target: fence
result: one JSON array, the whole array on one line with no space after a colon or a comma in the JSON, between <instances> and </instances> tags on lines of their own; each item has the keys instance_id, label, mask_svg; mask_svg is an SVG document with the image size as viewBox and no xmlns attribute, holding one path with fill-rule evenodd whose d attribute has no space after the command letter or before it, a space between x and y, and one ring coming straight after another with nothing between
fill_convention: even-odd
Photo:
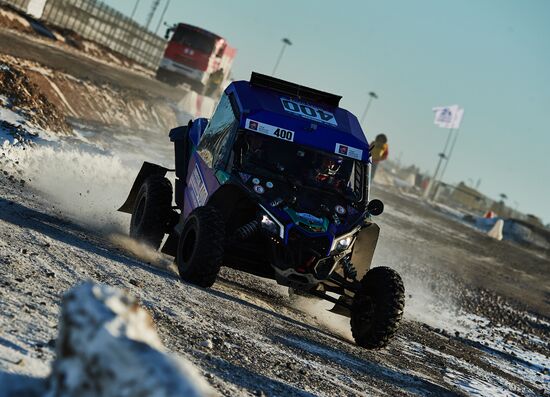
<instances>
[{"instance_id":1,"label":"fence","mask_svg":"<svg viewBox=\"0 0 550 397\"><path fill-rule=\"evenodd\" d=\"M149 68L156 69L160 61L165 47L166 41L116 10L99 1L93 0L46 0L41 19L46 22L64 28L72 30L87 39L103 45ZM26 0L4 0L4 2L12 5L26 12L33 3L40 3L40 1Z\"/></svg>"}]
</instances>

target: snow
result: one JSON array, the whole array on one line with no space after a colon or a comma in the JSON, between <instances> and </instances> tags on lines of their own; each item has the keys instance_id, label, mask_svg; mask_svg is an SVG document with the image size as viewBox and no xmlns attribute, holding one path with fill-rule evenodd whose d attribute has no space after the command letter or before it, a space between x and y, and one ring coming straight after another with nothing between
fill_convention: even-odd
<instances>
[{"instance_id":1,"label":"snow","mask_svg":"<svg viewBox=\"0 0 550 397\"><path fill-rule=\"evenodd\" d=\"M86 282L74 288L64 296L57 345L57 357L53 365L50 388L47 395L52 397L73 396L96 396L96 390L101 390L101 396L105 397L125 395L136 395L153 397L176 396L200 397L211 393L210 389L192 365L183 359L166 355L161 342L153 327L153 322L149 314L138 306L136 299L114 287Z\"/></svg>"},{"instance_id":2,"label":"snow","mask_svg":"<svg viewBox=\"0 0 550 397\"><path fill-rule=\"evenodd\" d=\"M155 349L154 360L164 351L161 339L170 351L176 351L212 375L211 382L230 395L248 395L250 390L265 390L270 395L335 395L334 390L351 395L437 394L455 387L469 395L536 395L531 391L540 389L541 369L550 367L547 357L487 336L481 325L487 325L488 319L461 311L452 303L431 295L425 280L406 279L407 291L413 291L413 298L407 298L405 332L420 322L464 335L469 344L479 343L475 350L484 364L474 365L452 355L428 348L406 336L398 336L389 351L367 352L355 346L350 338L349 319L326 312L327 304L313 300L300 303L286 301L286 290L270 282L248 277L245 289L223 278L212 290L204 290L179 282L173 268L172 259L141 245L127 237L128 216L118 213L115 208L124 201L142 160L169 162L165 149L157 140L166 140L165 135L158 137L81 129L72 137L50 139L49 133L36 129L39 136L32 147L11 140L2 149L13 165L9 170L31 180L29 189L21 192L2 186L0 202L0 264L11 289L0 298L0 329L7 331L0 335L0 374L13 385L41 383L35 376L47 376L55 352L45 345L55 336L60 294L87 277L131 290L154 316L161 338L148 326L145 312L134 313L127 308L135 301L108 287L93 287L79 291L72 311L85 313L96 324L102 312L91 302L102 301L114 317L95 333L81 334L72 343L85 354L108 353L106 366L121 359L148 364L150 356L137 358L103 347L107 342L122 338ZM433 227L444 233L452 232L439 225L430 225L415 214L387 206L387 211L416 227ZM88 364L67 360L58 366L66 375L70 387L76 387L83 381L79 369ZM0 118L31 129L14 111L0 107ZM134 368L119 378L120 382L145 376L142 368ZM408 232L389 227L382 238ZM492 329L504 333L517 331L493 325ZM406 357L416 364L406 367L402 362ZM445 364L444 371L435 358L441 358ZM545 341L526 335L542 345ZM409 241L423 238L406 236ZM21 283L14 281L16 277L24 279ZM454 238L464 238L455 232ZM7 200L15 202L10 208ZM512 351L517 359L510 359Z\"/></svg>"}]
</instances>

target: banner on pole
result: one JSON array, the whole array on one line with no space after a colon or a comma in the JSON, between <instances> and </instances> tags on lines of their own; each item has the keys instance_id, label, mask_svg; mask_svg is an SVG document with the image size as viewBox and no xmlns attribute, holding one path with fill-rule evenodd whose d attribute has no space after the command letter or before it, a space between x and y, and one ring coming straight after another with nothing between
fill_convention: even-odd
<instances>
[{"instance_id":1,"label":"banner on pole","mask_svg":"<svg viewBox=\"0 0 550 397\"><path fill-rule=\"evenodd\" d=\"M453 124L451 128L455 129L459 129L463 117L464 111L464 109L463 108L459 108L457 112L453 121Z\"/></svg>"},{"instance_id":2,"label":"banner on pole","mask_svg":"<svg viewBox=\"0 0 550 397\"><path fill-rule=\"evenodd\" d=\"M459 128L462 118L464 110L457 105L450 105L452 106L437 107L431 108L435 112L434 119L434 124L442 128L455 129Z\"/></svg>"}]
</instances>

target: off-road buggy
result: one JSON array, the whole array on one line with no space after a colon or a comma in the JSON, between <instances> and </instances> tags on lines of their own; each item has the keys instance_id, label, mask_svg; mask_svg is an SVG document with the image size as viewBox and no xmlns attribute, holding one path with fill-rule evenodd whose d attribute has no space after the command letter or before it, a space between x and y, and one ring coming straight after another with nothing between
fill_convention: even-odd
<instances>
[{"instance_id":1,"label":"off-road buggy","mask_svg":"<svg viewBox=\"0 0 550 397\"><path fill-rule=\"evenodd\" d=\"M232 82L223 94L211 119L199 118L182 127L171 129L169 136L175 147L175 169L171 170L151 163L144 163L125 202L119 210L131 214L130 235L158 249L167 234L162 252L174 256L181 279L202 287L213 286L222 265L271 279L302 294L309 294L335 303L333 311L351 317L351 330L357 344L367 348L384 347L396 331L404 306L404 288L400 276L388 267L370 267L380 229L370 218L383 212L383 203L378 200L369 200L369 144L355 116L338 106L341 97L253 72L250 81ZM174 197L172 184L165 176L168 171L175 171Z\"/></svg>"}]
</instances>

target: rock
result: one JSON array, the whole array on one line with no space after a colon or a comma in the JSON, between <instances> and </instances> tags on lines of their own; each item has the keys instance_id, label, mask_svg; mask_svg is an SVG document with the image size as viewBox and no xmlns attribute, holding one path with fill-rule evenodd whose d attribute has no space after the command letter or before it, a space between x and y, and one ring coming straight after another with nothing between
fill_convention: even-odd
<instances>
[{"instance_id":1,"label":"rock","mask_svg":"<svg viewBox=\"0 0 550 397\"><path fill-rule=\"evenodd\" d=\"M213 344L212 340L208 339L203 341L200 344L201 347L204 347L208 349L212 349L213 348Z\"/></svg>"},{"instance_id":2,"label":"rock","mask_svg":"<svg viewBox=\"0 0 550 397\"><path fill-rule=\"evenodd\" d=\"M129 282L131 284L135 286L140 287L142 285L139 281L134 279L130 279Z\"/></svg>"},{"instance_id":3,"label":"rock","mask_svg":"<svg viewBox=\"0 0 550 397\"><path fill-rule=\"evenodd\" d=\"M86 282L70 291L64 296L60 319L59 335L56 344L56 355L49 381L50 386L49 395L68 397L86 396L91 397L113 397L123 395L150 397L186 396L193 397L214 395L212 390L196 369L188 362L180 358L166 354L148 313L138 305L136 299L112 287Z\"/></svg>"}]
</instances>

